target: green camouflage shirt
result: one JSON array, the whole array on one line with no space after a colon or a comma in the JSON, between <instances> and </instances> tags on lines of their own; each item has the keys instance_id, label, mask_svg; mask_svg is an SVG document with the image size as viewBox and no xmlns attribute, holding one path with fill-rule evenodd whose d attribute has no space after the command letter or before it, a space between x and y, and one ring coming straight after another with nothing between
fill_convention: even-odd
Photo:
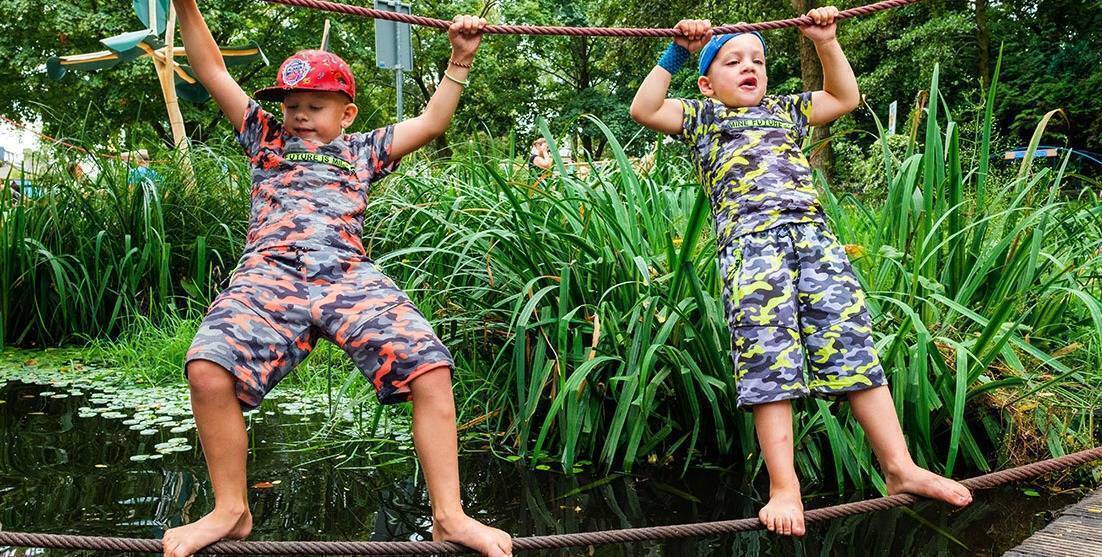
<instances>
[{"instance_id":1,"label":"green camouflage shirt","mask_svg":"<svg viewBox=\"0 0 1102 557\"><path fill-rule=\"evenodd\" d=\"M811 92L796 95L765 96L759 105L748 107L728 107L715 99L695 100L679 99L683 106L683 130L676 138L687 144L703 185L710 199L716 226L717 242L721 247L736 237L791 223L825 222L811 178L810 166L800 147L800 142L808 132L811 103Z\"/></svg>"}]
</instances>

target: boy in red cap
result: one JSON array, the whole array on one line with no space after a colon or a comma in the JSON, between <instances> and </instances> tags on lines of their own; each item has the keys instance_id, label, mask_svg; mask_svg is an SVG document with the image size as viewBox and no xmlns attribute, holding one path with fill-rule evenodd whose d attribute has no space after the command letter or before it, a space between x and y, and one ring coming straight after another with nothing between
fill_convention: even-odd
<instances>
[{"instance_id":1,"label":"boy in red cap","mask_svg":"<svg viewBox=\"0 0 1102 557\"><path fill-rule=\"evenodd\" d=\"M194 0L174 0L189 62L233 126L251 162L253 183L250 222L245 251L228 288L214 300L189 350L185 364L194 415L216 498L214 510L196 522L166 531L163 542L165 556L183 557L223 538L244 539L253 528L246 487L247 436L241 408L256 408L270 389L308 355L318 338L327 338L344 349L375 388L381 403L413 400L413 434L433 509L433 539L458 542L486 555L501 557L512 554L510 535L466 517L460 502L455 409L451 387L452 356L408 297L366 257L361 238L365 201L371 184L395 169L400 158L444 134L454 113L486 22L480 18L457 15L448 31L453 53L444 79L420 116L366 133L344 134L357 115L354 78L346 62L326 51L301 51L280 65L276 86L256 91L256 99L282 102L282 123L251 100L229 74Z\"/></svg>"}]
</instances>

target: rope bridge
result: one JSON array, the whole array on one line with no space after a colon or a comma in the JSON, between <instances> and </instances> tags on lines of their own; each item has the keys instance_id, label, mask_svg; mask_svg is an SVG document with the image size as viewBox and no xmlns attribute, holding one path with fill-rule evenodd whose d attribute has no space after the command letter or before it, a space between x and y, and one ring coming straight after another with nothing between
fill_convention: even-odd
<instances>
[{"instance_id":1,"label":"rope bridge","mask_svg":"<svg viewBox=\"0 0 1102 557\"><path fill-rule=\"evenodd\" d=\"M204 548L203 553L222 555L411 555L470 553L469 548L449 542L345 541L221 541ZM765 526L756 517L722 521L516 538L512 539L514 550L541 550L727 534L761 529ZM0 532L0 546L101 550L120 552L162 553L162 544L160 539L148 539L9 532ZM1063 456L979 476L960 482L971 490L987 489L1082 465L1102 458L1102 446ZM886 510L916 503L920 498L907 494L901 494L805 511L805 522L817 523L858 514Z\"/></svg>"},{"instance_id":2,"label":"rope bridge","mask_svg":"<svg viewBox=\"0 0 1102 557\"><path fill-rule=\"evenodd\" d=\"M507 34L620 37L679 37L681 32L671 28L625 28L516 25L487 25L482 32L489 34ZM451 21L409 14L405 14L322 0L262 0L272 3L392 21L445 30L451 25ZM713 27L714 34L736 33L779 29L813 24L813 20L806 15L794 18L755 23L741 23ZM839 11L835 19L842 19L869 14L918 2L920 0L886 0L872 4Z\"/></svg>"}]
</instances>

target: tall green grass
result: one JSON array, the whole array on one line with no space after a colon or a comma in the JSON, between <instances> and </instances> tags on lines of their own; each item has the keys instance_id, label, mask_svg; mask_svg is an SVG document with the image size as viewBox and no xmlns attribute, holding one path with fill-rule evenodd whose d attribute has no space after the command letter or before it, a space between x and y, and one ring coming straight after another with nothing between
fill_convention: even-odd
<instances>
[{"instance_id":1,"label":"tall green grass","mask_svg":"<svg viewBox=\"0 0 1102 557\"><path fill-rule=\"evenodd\" d=\"M701 461L739 464L752 474L761 466L748 414L734 408L730 337L723 315L709 205L681 148L658 146L653 169L641 172L601 121L591 119L607 136L613 157L584 177L556 160L557 172L535 177L499 145L456 146L450 159L421 154L407 158L398 176L378 185L369 203L364 238L369 254L417 302L457 357L456 391L461 421L502 441L492 446L536 462L557 459L567 471L579 465L629 469L643 462L684 468ZM1008 177L991 169L992 108L998 90L992 86L977 137L960 137L961 126L941 100L934 70L926 112L902 158L883 150L886 199L837 198L820 176L817 180L831 224L853 259L874 316L877 343L911 450L920 463L951 474L1037 453L1058 454L1091 441L1102 384L1102 323L1097 254L1102 236L1096 216L1102 207L1092 195L1069 199L1063 168L1036 170L1029 160ZM163 185L135 187L111 162L90 189L59 176L46 199L0 210L4 291L0 301L7 343L60 342L82 335L111 339L97 351L136 369L147 363L158 378L179 377L179 358L205 306L239 256L247 214L247 175L240 157L200 151L192 158L200 178L194 189L183 189L170 164L162 165ZM797 402L797 460L803 478L854 487L882 486L867 441L844 404ZM372 396L340 353L328 347L297 375L290 388L329 390L341 402L360 404ZM1047 125L1039 122L1035 144Z\"/></svg>"},{"instance_id":2,"label":"tall green grass","mask_svg":"<svg viewBox=\"0 0 1102 557\"><path fill-rule=\"evenodd\" d=\"M206 153L195 158L197 184L185 189L173 153L163 151L153 167L160 177L150 180L132 180L126 163L94 153L90 159L72 151L43 149L31 165L49 169L34 179L36 193L14 201L8 196L0 209L0 344L48 344L71 342L78 337L116 335L134 315L157 319L193 301L201 305L231 268L241 247L248 208L249 173L239 158ZM72 165L82 161L95 167L82 180L69 173Z\"/></svg>"},{"instance_id":3,"label":"tall green grass","mask_svg":"<svg viewBox=\"0 0 1102 557\"><path fill-rule=\"evenodd\" d=\"M1102 323L1098 284L1090 275L1097 266L1100 234L1096 217L1098 201L1078 202L1063 198L1064 168L1033 170L1028 157L1013 177L998 184L990 179L989 152L997 79L991 87L972 166L967 168L959 134L960 125L941 101L936 67L932 77L922 145L912 143L901 161L883 150L888 196L878 208L850 197L844 200L854 208L850 219L828 190L826 208L842 241L858 245L864 255L855 262L882 335L876 340L882 357L892 372L892 392L918 460L951 474L962 462L972 469L985 469L993 463L990 447L1023 450L1002 440L1023 409L1013 404L1031 395L1060 396L1037 411L1048 452L1061 455L1069 444L1088 444L1095 429L1090 421L1097 403L1071 394L1082 389L1095 391L1102 382L1096 358ZM855 435L828 436L834 456L865 444ZM1063 353L1076 342L1086 345L1095 356L1060 359L1050 354ZM1036 146L1046 127L1048 117L1038 124L1029 152ZM835 456L835 471L846 465ZM849 418L842 423L856 433ZM1082 407L1067 406L1075 398Z\"/></svg>"},{"instance_id":4,"label":"tall green grass","mask_svg":"<svg viewBox=\"0 0 1102 557\"><path fill-rule=\"evenodd\" d=\"M728 335L720 303L708 206L687 163L660 151L655 172L636 173L615 137L607 133L615 164L582 180L557 163L559 172L536 184L499 161L450 161L427 165L413 177L394 182L374 203L375 213L392 215L367 234L381 262L405 280L404 286L431 298L456 345L493 359L486 369L469 370L484 383L500 430L509 433L521 455L534 459L554 453L567 469L580 460L628 468L640 461L688 463L701 452L725 454L754 468L760 464L747 415L733 410ZM1063 169L1033 171L1028 160L1013 177L996 182L989 167L994 87L974 149L962 149L959 124L940 100L935 70L922 127L901 161L882 153L889 194L885 200L836 199L820 176L818 180L831 223L854 255L876 322L877 344L891 377L893 394L915 457L924 465L950 473L963 467L981 469L1037 449L1056 454L1091 440L1097 397L1085 396L1100 384L1097 357L1102 324L1097 283L1091 276L1101 235L1096 223L1097 201L1065 199ZM845 407L816 401L799 404L799 465L805 477L833 477L839 484L880 485L864 435Z\"/></svg>"}]
</instances>

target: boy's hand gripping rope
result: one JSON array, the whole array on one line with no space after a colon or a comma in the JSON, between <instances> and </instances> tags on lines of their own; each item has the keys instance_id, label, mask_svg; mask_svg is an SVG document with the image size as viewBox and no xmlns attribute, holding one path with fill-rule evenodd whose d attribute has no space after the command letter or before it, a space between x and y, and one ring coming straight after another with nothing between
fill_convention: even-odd
<instances>
[{"instance_id":1,"label":"boy's hand gripping rope","mask_svg":"<svg viewBox=\"0 0 1102 557\"><path fill-rule=\"evenodd\" d=\"M561 35L570 36L647 37L679 37L681 32L671 28L622 28L513 25L487 25L482 32L489 34ZM445 30L451 25L450 21L420 16L373 9L365 7L322 0L262 0L266 2L393 21ZM719 26L712 28L715 34L770 30L814 24L813 20L806 15L794 18L756 23L745 23ZM872 4L839 11L835 19L844 19L911 4L920 0L886 0Z\"/></svg>"},{"instance_id":2,"label":"boy's hand gripping rope","mask_svg":"<svg viewBox=\"0 0 1102 557\"><path fill-rule=\"evenodd\" d=\"M203 549L201 553L227 555L318 555L410 555L471 553L469 548L450 542L352 541L286 541L278 542L256 541L221 541ZM761 529L765 526L756 517L712 522L540 536L513 539L513 550L534 550L717 535ZM103 550L121 552L162 553L162 545L159 539L122 538L12 532L0 531L0 546ZM986 489L1082 465L1102 458L1102 446L1075 453L963 480L962 484L973 490ZM806 522L820 522L853 515L910 505L918 501L918 497L906 493L805 511Z\"/></svg>"}]
</instances>

